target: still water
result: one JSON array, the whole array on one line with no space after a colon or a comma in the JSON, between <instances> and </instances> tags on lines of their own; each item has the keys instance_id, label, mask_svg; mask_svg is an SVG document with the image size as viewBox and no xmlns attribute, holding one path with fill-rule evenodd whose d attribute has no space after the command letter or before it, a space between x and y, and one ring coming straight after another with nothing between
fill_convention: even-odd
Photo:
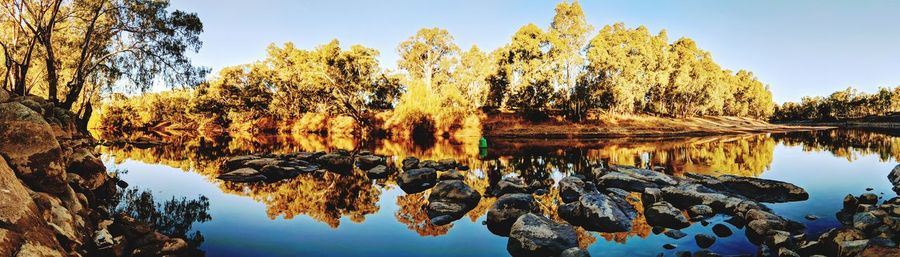
<instances>
[{"instance_id":1,"label":"still water","mask_svg":"<svg viewBox=\"0 0 900 257\"><path fill-rule=\"evenodd\" d=\"M486 151L479 151L476 139L459 142L437 141L418 145L384 140L362 143L346 138L325 138L313 135L222 137L209 138L195 135L151 135L170 144L142 148L126 145L100 147L109 171L115 171L131 185L122 207L136 216L144 216L162 230L191 237L208 256L507 256L507 238L491 234L483 223L486 211L497 198L485 197L466 217L446 226L431 226L424 209L428 192L409 195L400 190L392 178L369 181L361 171L353 176L342 176L332 173L302 175L294 179L268 184L234 184L216 180L219 164L228 157L251 153L284 153L300 151L369 150L379 155L391 156L397 162L408 155L430 160L453 158L472 167L465 175L467 184L483 193L492 188L503 176L520 176L528 182L537 180L552 183L568 175L583 173L599 163L664 168L666 172L677 176L688 172L715 175L729 174L787 181L806 189L810 196L806 201L768 205L778 214L806 225L809 236L813 237L839 224L835 217L846 194L860 195L869 189L885 198L896 197L886 177L900 159L900 133L848 130L823 131L651 140L622 139L583 141L559 140L494 140ZM712 234L711 226L721 222L736 232L733 236L718 239L709 250L722 254L754 254L757 248L745 237L742 229L725 222L728 217L720 215L710 219L706 226L698 222L684 230L689 236L676 240L653 232L640 215L632 231L619 233L601 233L578 230L579 244L596 256L674 256L676 251L698 251L692 235L699 233ZM554 185L548 195L537 197L546 215L564 223L555 214L558 194ZM677 245L675 250L663 250L664 243ZM822 217L813 221L803 218L810 214Z\"/></svg>"}]
</instances>

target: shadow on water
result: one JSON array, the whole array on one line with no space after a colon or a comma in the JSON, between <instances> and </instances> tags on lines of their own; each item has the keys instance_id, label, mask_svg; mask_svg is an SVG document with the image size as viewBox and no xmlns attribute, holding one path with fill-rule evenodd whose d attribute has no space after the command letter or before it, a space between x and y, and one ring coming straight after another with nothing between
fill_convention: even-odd
<instances>
[{"instance_id":1,"label":"shadow on water","mask_svg":"<svg viewBox=\"0 0 900 257\"><path fill-rule=\"evenodd\" d=\"M202 244L204 239L200 231L192 230L194 223L203 223L213 219L208 212L210 207L208 198L202 195L195 199L189 199L185 197L178 198L174 197L168 200L162 200L156 199L151 191L134 187L129 189L119 191L113 196L112 201L118 204L108 210L113 214L125 214L151 226L158 231L166 235L185 238L191 246L198 246Z\"/></svg>"},{"instance_id":2,"label":"shadow on water","mask_svg":"<svg viewBox=\"0 0 900 257\"><path fill-rule=\"evenodd\" d=\"M471 167L471 171L465 173L465 183L486 196L465 216L473 223L483 218L488 209L497 199L491 196L501 179L508 176L518 176L530 185L538 184L549 189L547 194L537 197L545 214L560 222L556 209L559 193L555 183L564 176L578 174L590 177L593 168L606 164L626 165L654 169L678 176L687 172L714 175L761 176L771 168L777 146L800 146L804 152L826 152L849 161L868 155L877 155L882 162L900 160L900 137L886 133L856 130L827 130L821 131L663 139L558 140L493 140L486 152L479 152L477 139L449 140L434 140L423 145L407 141L393 141L389 139L359 140L350 137L317 135L199 135L191 133L137 134L131 137L166 142L158 147L142 148L127 144L112 144L101 148L106 157L116 163L131 160L164 165L199 174L214 182L222 192L249 198L264 205L268 219L292 219L299 215L305 215L334 229L340 227L343 218L355 223L364 223L367 217L384 209L382 198L397 187L395 174L385 179L369 180L360 169L349 175L341 175L331 172L303 174L293 179L265 184L240 184L215 180L221 164L229 157L254 153L289 153L301 151L364 150L388 157L389 165L395 165L406 156L435 160L451 158ZM150 192L131 189L124 195L121 210L158 226L164 231L179 234L190 233L192 224L209 221L209 203L203 195L199 199L175 198L158 204ZM401 194L388 203L395 207L394 220L420 236L431 237L447 235L456 224L437 226L431 224L425 211L428 195L427 191L419 194ZM637 217L632 231L617 233L594 233L578 229L579 242L584 248L601 241L623 243L634 237L644 239L654 236L643 217ZM632 204L639 209L642 205L638 196L634 196ZM198 232L190 238L204 239Z\"/></svg>"}]
</instances>

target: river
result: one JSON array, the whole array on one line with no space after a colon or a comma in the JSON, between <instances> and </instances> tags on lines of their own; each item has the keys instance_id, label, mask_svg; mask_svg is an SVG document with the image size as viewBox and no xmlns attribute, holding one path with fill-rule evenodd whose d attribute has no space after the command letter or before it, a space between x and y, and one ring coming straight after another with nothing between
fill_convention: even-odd
<instances>
[{"instance_id":1,"label":"river","mask_svg":"<svg viewBox=\"0 0 900 257\"><path fill-rule=\"evenodd\" d=\"M364 176L343 176L333 173L305 174L293 179L267 184L237 184L216 179L219 164L229 157L251 153L285 153L301 151L368 150L397 162L407 156L437 160L451 157L472 167L464 173L466 183L482 193L493 188L503 176L519 176L527 180L551 184L568 175L587 172L600 163L654 168L678 176L689 172L716 176L726 174L757 177L793 183L809 191L809 200L768 205L778 214L807 226L807 236L814 237L828 229L840 225L834 214L841 209L844 195L873 192L887 199L896 196L886 176L900 159L900 133L854 130L825 130L821 131L669 139L551 140L521 140L491 141L487 149L478 149L476 138L459 142L440 141L418 144L378 140L361 143L354 139L313 135L209 137L187 134L131 135L162 140L167 145L157 146L112 145L100 146L106 167L130 184L119 209L149 221L165 232L189 236L209 256L507 256L507 238L492 234L483 224L486 211L497 198L486 197L462 219L445 226L431 226L424 209L428 191L410 195L403 192L392 178L371 181ZM639 215L631 232L601 233L578 230L579 244L595 256L674 256L676 251L698 251L692 235L699 233L712 234L711 227L721 222L734 231L734 235L718 239L709 250L722 254L754 254L757 248L744 236L743 229L727 222L728 217L720 215L682 230L690 236L676 240L654 232ZM536 197L549 217L559 220L554 213L558 191L552 185L549 194ZM675 244L675 250L664 250L663 244ZM808 214L820 217L814 220L804 219Z\"/></svg>"}]
</instances>

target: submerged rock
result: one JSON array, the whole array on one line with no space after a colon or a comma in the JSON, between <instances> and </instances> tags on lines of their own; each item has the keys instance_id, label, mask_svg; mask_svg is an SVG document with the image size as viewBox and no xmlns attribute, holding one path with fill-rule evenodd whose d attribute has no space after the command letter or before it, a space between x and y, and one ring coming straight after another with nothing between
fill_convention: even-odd
<instances>
[{"instance_id":1,"label":"submerged rock","mask_svg":"<svg viewBox=\"0 0 900 257\"><path fill-rule=\"evenodd\" d=\"M696 244L701 248L708 248L714 244L716 240L716 238L712 236L704 234L696 234L695 237Z\"/></svg>"},{"instance_id":2,"label":"submerged rock","mask_svg":"<svg viewBox=\"0 0 900 257\"><path fill-rule=\"evenodd\" d=\"M558 210L559 216L574 225L581 226L588 230L602 232L622 232L631 230L632 225L632 221L637 215L636 209L622 198L609 196L599 193L589 193L580 197L578 201L559 206Z\"/></svg>"},{"instance_id":3,"label":"submerged rock","mask_svg":"<svg viewBox=\"0 0 900 257\"><path fill-rule=\"evenodd\" d=\"M732 235L733 233L730 228L722 224L717 224L712 227L712 230L716 236L721 237L728 237Z\"/></svg>"},{"instance_id":4,"label":"submerged rock","mask_svg":"<svg viewBox=\"0 0 900 257\"><path fill-rule=\"evenodd\" d=\"M459 180L448 180L439 182L432 190L428 198L429 202L427 209L427 214L432 219L432 223L436 225L443 225L458 219L464 216L468 212L477 206L482 196L478 192ZM439 222L434 222L434 218L448 215L450 219L444 219Z\"/></svg>"},{"instance_id":5,"label":"submerged rock","mask_svg":"<svg viewBox=\"0 0 900 257\"><path fill-rule=\"evenodd\" d=\"M499 197L493 205L489 209L487 213L486 223L489 230L496 235L505 236L509 235L510 229L515 221L521 216L528 213L540 213L540 210L532 196L528 194L514 193L516 194L507 194Z\"/></svg>"},{"instance_id":6,"label":"submerged rock","mask_svg":"<svg viewBox=\"0 0 900 257\"><path fill-rule=\"evenodd\" d=\"M578 247L578 240L577 235L573 227L569 225L556 223L545 217L529 213L521 216L516 221L512 226L507 246L507 249L511 255L516 257L523 256L560 256L562 252L574 247Z\"/></svg>"},{"instance_id":7,"label":"submerged rock","mask_svg":"<svg viewBox=\"0 0 900 257\"><path fill-rule=\"evenodd\" d=\"M408 170L400 174L397 182L403 191L410 194L421 192L434 186L437 180L437 174L435 170L430 168L422 168L416 169Z\"/></svg>"},{"instance_id":8,"label":"submerged rock","mask_svg":"<svg viewBox=\"0 0 900 257\"><path fill-rule=\"evenodd\" d=\"M666 231L663 234L671 238L676 239L680 239L688 235L680 230L675 229L671 229Z\"/></svg>"}]
</instances>

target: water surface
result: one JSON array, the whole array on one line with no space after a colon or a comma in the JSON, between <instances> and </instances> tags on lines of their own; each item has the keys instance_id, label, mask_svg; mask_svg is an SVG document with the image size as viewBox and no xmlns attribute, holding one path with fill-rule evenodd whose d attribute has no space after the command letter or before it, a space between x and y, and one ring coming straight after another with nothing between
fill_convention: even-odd
<instances>
[{"instance_id":1,"label":"water surface","mask_svg":"<svg viewBox=\"0 0 900 257\"><path fill-rule=\"evenodd\" d=\"M150 135L171 144L141 149L130 145L101 147L108 170L117 170L141 201L128 202L147 216L157 216L157 226L192 238L208 256L508 256L506 249L507 238L491 234L483 224L487 210L496 198L486 197L464 218L446 226L431 226L424 210L428 192L409 195L400 190L392 178L370 181L359 171L353 176L342 176L332 173L302 175L294 179L268 184L236 184L217 181L218 165L230 156L252 153L284 153L300 151L369 150L397 161L407 156L431 159L454 158L473 167L465 174L467 184L483 193L491 190L503 176L520 176L528 182L539 181L552 186L549 195L537 197L546 215L560 221L555 212L558 197L555 182L568 175L585 173L600 163L656 168L677 176L689 172L716 176L724 174L759 177L790 182L806 189L811 196L807 201L767 205L778 214L806 224L810 237L840 225L835 217L846 194L862 194L868 188L886 198L895 197L886 176L900 158L900 137L890 132L850 130L825 131L648 140L624 139L583 141L561 140L519 140L493 141L488 151L479 151L475 139L456 142L443 140L422 145L388 140L377 140L361 143L354 139L313 135L222 137L207 137L196 135ZM694 233L711 233L712 224L722 223L735 231L734 235L719 239L709 250L723 254L754 254L757 248L744 237L743 230L725 222L728 217L720 215L710 219L707 227L698 222L683 230L690 236L675 240L653 232L640 215L632 231L619 233L600 233L578 230L580 244L596 256L673 256L676 251L695 251ZM664 250L662 244L677 244L676 250ZM812 221L803 218L809 213L822 218Z\"/></svg>"}]
</instances>

